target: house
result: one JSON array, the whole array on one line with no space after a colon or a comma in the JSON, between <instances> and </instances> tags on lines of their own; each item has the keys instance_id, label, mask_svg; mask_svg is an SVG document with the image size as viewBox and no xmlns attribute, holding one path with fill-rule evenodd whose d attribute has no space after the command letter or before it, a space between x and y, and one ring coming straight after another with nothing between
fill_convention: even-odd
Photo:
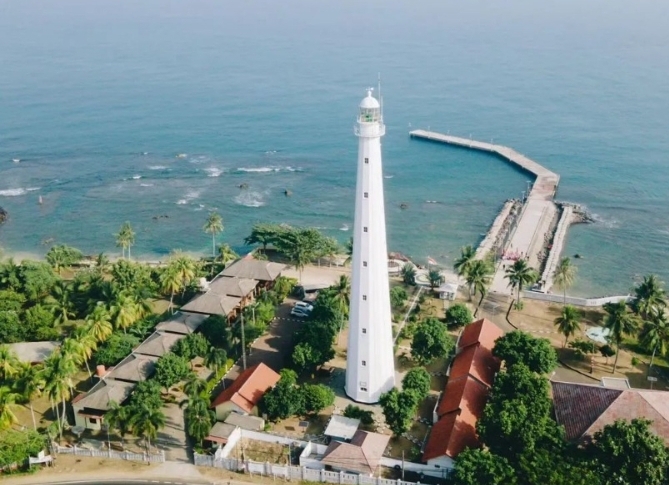
<instances>
[{"instance_id":1,"label":"house","mask_svg":"<svg viewBox=\"0 0 669 485\"><path fill-rule=\"evenodd\" d=\"M110 379L135 383L145 380L152 376L155 370L155 365L159 357L151 355L146 355L131 353L111 370L106 377Z\"/></svg>"},{"instance_id":2,"label":"house","mask_svg":"<svg viewBox=\"0 0 669 485\"><path fill-rule=\"evenodd\" d=\"M357 431L360 425L360 419L349 418L341 415L332 415L332 416L326 427L324 434L333 440L346 441L351 440Z\"/></svg>"},{"instance_id":3,"label":"house","mask_svg":"<svg viewBox=\"0 0 669 485\"><path fill-rule=\"evenodd\" d=\"M253 414L257 415L257 405L265 392L276 384L280 378L279 374L264 364L261 363L243 371L229 387L220 393L212 403L211 407L215 409L217 420L223 421L230 412L236 412L240 414Z\"/></svg>"},{"instance_id":4,"label":"house","mask_svg":"<svg viewBox=\"0 0 669 485\"><path fill-rule=\"evenodd\" d=\"M261 417L249 415L243 415L236 413L230 413L224 422L228 424L233 425L242 429L254 431L260 431L264 430L265 424L265 420Z\"/></svg>"},{"instance_id":5,"label":"house","mask_svg":"<svg viewBox=\"0 0 669 485\"><path fill-rule=\"evenodd\" d=\"M181 309L185 311L207 315L217 315L225 317L230 321L234 320L239 310L241 309L242 301L242 297L233 297L225 295L220 295L210 291L198 295L192 299L185 305Z\"/></svg>"},{"instance_id":6,"label":"house","mask_svg":"<svg viewBox=\"0 0 669 485\"><path fill-rule=\"evenodd\" d=\"M169 320L160 323L156 326L156 330L164 332L183 334L187 335L196 331L198 327L207 319L207 315L188 313L180 311L174 314Z\"/></svg>"},{"instance_id":7,"label":"house","mask_svg":"<svg viewBox=\"0 0 669 485\"><path fill-rule=\"evenodd\" d=\"M357 430L351 439L350 443L338 441L332 441L328 446L322 458L321 462L325 465L337 471L353 472L371 476L377 472L382 458L391 436L361 430Z\"/></svg>"},{"instance_id":8,"label":"house","mask_svg":"<svg viewBox=\"0 0 669 485\"><path fill-rule=\"evenodd\" d=\"M281 274L285 268L284 264L266 261L257 260L250 257L246 257L236 261L222 271L219 276L254 279L258 281L258 288L271 288L274 282Z\"/></svg>"},{"instance_id":9,"label":"house","mask_svg":"<svg viewBox=\"0 0 669 485\"><path fill-rule=\"evenodd\" d=\"M435 407L433 414L433 425L422 456L423 462L440 469L452 468L456 456L465 449L479 445L476 429L476 423L483 413L489 390L500 367L500 362L492 353L496 339L503 335L502 330L493 323L485 319L481 319L466 326L460 334L456 347L456 353L448 372L449 378L440 400Z\"/></svg>"},{"instance_id":10,"label":"house","mask_svg":"<svg viewBox=\"0 0 669 485\"><path fill-rule=\"evenodd\" d=\"M556 421L564 427L567 439L575 441L587 441L598 431L620 419L631 421L636 418L643 418L651 421L650 429L669 446L669 392L634 389L619 389L603 387L599 385L582 384L561 382L551 382L551 384Z\"/></svg>"},{"instance_id":11,"label":"house","mask_svg":"<svg viewBox=\"0 0 669 485\"><path fill-rule=\"evenodd\" d=\"M160 357L169 352L176 342L184 338L185 335L157 331L152 334L134 350L134 354L152 355L150 356Z\"/></svg>"},{"instance_id":12,"label":"house","mask_svg":"<svg viewBox=\"0 0 669 485\"><path fill-rule=\"evenodd\" d=\"M43 341L39 342L25 342L10 344L6 346L12 351L21 362L26 363L35 364L44 362L54 351L60 347L61 343L57 341Z\"/></svg>"},{"instance_id":13,"label":"house","mask_svg":"<svg viewBox=\"0 0 669 485\"><path fill-rule=\"evenodd\" d=\"M213 444L225 445L228 441L228 439L233 432L237 429L237 426L219 421L214 424L208 435L204 440L212 443Z\"/></svg>"},{"instance_id":14,"label":"house","mask_svg":"<svg viewBox=\"0 0 669 485\"><path fill-rule=\"evenodd\" d=\"M94 430L100 430L104 415L110 408L111 401L121 404L128 398L136 385L135 383L113 380L102 379L86 393L81 394L71 401L75 419L75 425Z\"/></svg>"}]
</instances>

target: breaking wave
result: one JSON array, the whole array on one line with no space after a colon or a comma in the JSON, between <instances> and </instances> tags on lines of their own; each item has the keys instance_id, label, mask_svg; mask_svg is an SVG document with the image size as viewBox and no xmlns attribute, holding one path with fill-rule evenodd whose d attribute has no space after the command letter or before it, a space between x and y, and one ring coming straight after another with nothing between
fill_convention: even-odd
<instances>
[{"instance_id":1,"label":"breaking wave","mask_svg":"<svg viewBox=\"0 0 669 485\"><path fill-rule=\"evenodd\" d=\"M253 207L255 208L264 206L265 204L264 198L262 193L251 191L244 191L234 198L234 201L238 204L248 207Z\"/></svg>"},{"instance_id":2,"label":"breaking wave","mask_svg":"<svg viewBox=\"0 0 669 485\"><path fill-rule=\"evenodd\" d=\"M0 196L8 197L12 197L24 195L29 192L36 191L40 189L39 187L32 187L28 188L20 188L12 189L0 190Z\"/></svg>"}]
</instances>

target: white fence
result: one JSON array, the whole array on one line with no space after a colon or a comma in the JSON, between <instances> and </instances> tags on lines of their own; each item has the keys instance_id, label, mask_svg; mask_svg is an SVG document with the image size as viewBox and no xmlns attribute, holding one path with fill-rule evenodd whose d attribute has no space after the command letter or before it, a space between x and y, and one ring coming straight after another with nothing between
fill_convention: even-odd
<instances>
[{"instance_id":1,"label":"white fence","mask_svg":"<svg viewBox=\"0 0 669 485\"><path fill-rule=\"evenodd\" d=\"M606 303L617 303L621 301L630 301L632 297L628 295L623 296L616 296L597 298L581 298L566 296L566 303L577 306L586 307L599 307ZM561 295L553 293L543 293L532 291L522 291L522 297L524 298L536 300L554 302L559 303L563 303L564 297Z\"/></svg>"},{"instance_id":2,"label":"white fence","mask_svg":"<svg viewBox=\"0 0 669 485\"><path fill-rule=\"evenodd\" d=\"M138 453L134 453L126 451L121 452L112 450L98 450L87 448L63 446L54 443L52 446L53 450L58 454L70 454L78 456L106 458L113 459L119 459L129 461L136 461L157 463L161 463L165 462L165 455L163 450L156 454Z\"/></svg>"},{"instance_id":3,"label":"white fence","mask_svg":"<svg viewBox=\"0 0 669 485\"><path fill-rule=\"evenodd\" d=\"M259 475L290 480L298 480L353 485L416 485L412 482L388 479L358 474L313 469L302 466L295 466L279 465L248 460L244 461L230 458L217 459L209 455L200 455L196 453L193 458L196 466L204 466L224 469L237 472L246 472Z\"/></svg>"}]
</instances>

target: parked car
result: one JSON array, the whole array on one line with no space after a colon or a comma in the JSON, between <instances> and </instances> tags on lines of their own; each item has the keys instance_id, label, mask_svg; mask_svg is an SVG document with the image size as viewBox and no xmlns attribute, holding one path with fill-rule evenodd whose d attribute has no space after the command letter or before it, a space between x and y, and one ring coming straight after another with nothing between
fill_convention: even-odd
<instances>
[{"instance_id":1,"label":"parked car","mask_svg":"<svg viewBox=\"0 0 669 485\"><path fill-rule=\"evenodd\" d=\"M292 316L300 318L306 318L310 315L309 314L306 310L304 310L299 307L295 307L291 310L290 315Z\"/></svg>"},{"instance_id":2,"label":"parked car","mask_svg":"<svg viewBox=\"0 0 669 485\"><path fill-rule=\"evenodd\" d=\"M294 304L294 308L297 308L305 310L310 313L313 309L313 306L310 304L303 301L299 301Z\"/></svg>"}]
</instances>

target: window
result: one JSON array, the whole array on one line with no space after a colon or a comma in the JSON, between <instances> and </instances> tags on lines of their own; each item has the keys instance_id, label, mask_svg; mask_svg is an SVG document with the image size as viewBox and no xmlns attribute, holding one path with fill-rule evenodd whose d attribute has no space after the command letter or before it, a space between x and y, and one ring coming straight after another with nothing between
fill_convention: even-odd
<instances>
[{"instance_id":1,"label":"window","mask_svg":"<svg viewBox=\"0 0 669 485\"><path fill-rule=\"evenodd\" d=\"M360 390L366 392L367 392L367 383L362 381L358 384L360 384Z\"/></svg>"},{"instance_id":2,"label":"window","mask_svg":"<svg viewBox=\"0 0 669 485\"><path fill-rule=\"evenodd\" d=\"M362 390L360 391L367 392L367 388L366 387L362 387L361 385L360 390Z\"/></svg>"},{"instance_id":3,"label":"window","mask_svg":"<svg viewBox=\"0 0 669 485\"><path fill-rule=\"evenodd\" d=\"M367 332L366 328L362 328L362 333L364 334L368 333Z\"/></svg>"},{"instance_id":4,"label":"window","mask_svg":"<svg viewBox=\"0 0 669 485\"><path fill-rule=\"evenodd\" d=\"M367 267L367 261L363 261L363 267Z\"/></svg>"},{"instance_id":5,"label":"window","mask_svg":"<svg viewBox=\"0 0 669 485\"><path fill-rule=\"evenodd\" d=\"M368 228L365 226L363 229L363 230L366 234L368 232Z\"/></svg>"},{"instance_id":6,"label":"window","mask_svg":"<svg viewBox=\"0 0 669 485\"><path fill-rule=\"evenodd\" d=\"M364 192L364 198L368 198L368 192Z\"/></svg>"},{"instance_id":7,"label":"window","mask_svg":"<svg viewBox=\"0 0 669 485\"><path fill-rule=\"evenodd\" d=\"M97 418L89 418L90 423L93 424L97 424Z\"/></svg>"},{"instance_id":8,"label":"window","mask_svg":"<svg viewBox=\"0 0 669 485\"><path fill-rule=\"evenodd\" d=\"M366 301L367 300L367 296L365 295L362 296L363 301Z\"/></svg>"},{"instance_id":9,"label":"window","mask_svg":"<svg viewBox=\"0 0 669 485\"><path fill-rule=\"evenodd\" d=\"M367 164L369 163L369 159L368 158L364 158L364 163Z\"/></svg>"},{"instance_id":10,"label":"window","mask_svg":"<svg viewBox=\"0 0 669 485\"><path fill-rule=\"evenodd\" d=\"M366 366L366 362L364 359L362 362L362 366Z\"/></svg>"}]
</instances>

